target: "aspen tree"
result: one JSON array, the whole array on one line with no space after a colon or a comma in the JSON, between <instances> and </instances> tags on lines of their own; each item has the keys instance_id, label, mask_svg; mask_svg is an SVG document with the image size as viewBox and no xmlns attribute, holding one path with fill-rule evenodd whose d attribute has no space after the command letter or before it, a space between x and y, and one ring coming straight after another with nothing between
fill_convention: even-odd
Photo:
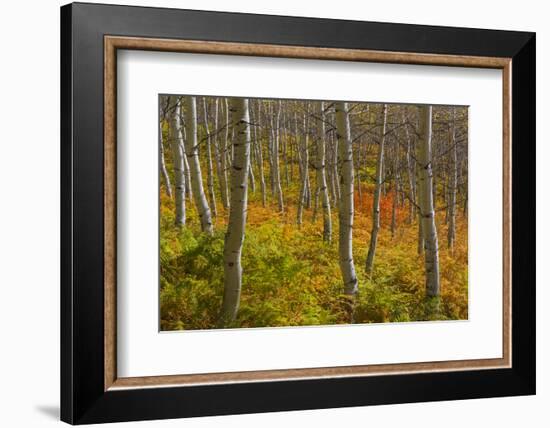
<instances>
[{"instance_id":1,"label":"aspen tree","mask_svg":"<svg viewBox=\"0 0 550 428\"><path fill-rule=\"evenodd\" d=\"M344 102L335 102L337 135L339 154L341 193L339 204L339 262L344 284L344 293L350 295L356 295L358 288L358 282L353 259L352 242L352 232L354 216L354 192L353 155L350 131L350 125L348 111L348 104Z\"/></svg>"},{"instance_id":2,"label":"aspen tree","mask_svg":"<svg viewBox=\"0 0 550 428\"><path fill-rule=\"evenodd\" d=\"M424 252L424 248L425 244L423 226L422 215L420 207L420 196L421 170L421 166L417 158L415 163L416 181L416 196L415 194L417 207L418 217L418 230L417 251L418 255L422 255ZM417 142L416 147L416 151L419 151L420 142ZM417 131L418 133L420 130L420 126L418 122ZM416 157L418 156L416 153Z\"/></svg>"},{"instance_id":3,"label":"aspen tree","mask_svg":"<svg viewBox=\"0 0 550 428\"><path fill-rule=\"evenodd\" d=\"M318 130L319 133L317 143L317 163L316 167L317 183L317 188L320 196L323 212L323 240L329 242L331 241L332 233L332 225L330 203L327 184L326 173L326 151L324 103L322 101L318 103L318 113L320 120Z\"/></svg>"},{"instance_id":4,"label":"aspen tree","mask_svg":"<svg viewBox=\"0 0 550 428\"><path fill-rule=\"evenodd\" d=\"M298 173L301 184L302 170L300 152L300 138L298 128L298 124L299 122L297 113L298 107L297 101L295 102L294 119L293 124L294 122L294 138L293 138L295 149L295 160L298 165Z\"/></svg>"},{"instance_id":5,"label":"aspen tree","mask_svg":"<svg viewBox=\"0 0 550 428\"><path fill-rule=\"evenodd\" d=\"M333 132L331 135L333 151L333 172L336 201L339 201L340 200L341 192L339 176L339 165L338 163L339 143L335 133Z\"/></svg>"},{"instance_id":6,"label":"aspen tree","mask_svg":"<svg viewBox=\"0 0 550 428\"><path fill-rule=\"evenodd\" d=\"M330 137L328 140L329 144L327 148L326 154L327 152L328 179L331 199L332 201L332 206L337 207L339 202L339 197L337 196L336 189L337 176L335 174L335 165L337 162L337 158L335 158L335 154L333 149L334 145L334 132L330 132Z\"/></svg>"},{"instance_id":7,"label":"aspen tree","mask_svg":"<svg viewBox=\"0 0 550 428\"><path fill-rule=\"evenodd\" d=\"M185 193L190 202L193 198L193 194L191 184L191 175L188 160L186 154L185 142L182 146L184 163L183 163L185 178ZM181 100L180 101L181 105L180 110L180 119L181 127L180 127L182 134L184 142L187 141L185 124L184 117L184 106Z\"/></svg>"},{"instance_id":8,"label":"aspen tree","mask_svg":"<svg viewBox=\"0 0 550 428\"><path fill-rule=\"evenodd\" d=\"M248 99L242 98L231 98L231 105L232 123L237 137L233 141L233 156L230 179L231 183L231 198L229 216L224 248L224 292L220 320L220 326L229 326L235 319L238 311L242 284L242 273L241 258L242 248L245 236L245 231L247 212L248 177L250 153L250 136Z\"/></svg>"},{"instance_id":9,"label":"aspen tree","mask_svg":"<svg viewBox=\"0 0 550 428\"><path fill-rule=\"evenodd\" d=\"M227 178L227 166L228 146L229 134L230 130L229 117L229 110L227 98L224 98L222 105L224 116L225 128L223 144L220 149L220 165L219 182L221 198L223 207L227 210L229 207L229 196Z\"/></svg>"},{"instance_id":10,"label":"aspen tree","mask_svg":"<svg viewBox=\"0 0 550 428\"><path fill-rule=\"evenodd\" d=\"M411 139L406 117L404 113L403 115L402 122L404 126L406 139L407 172L407 175L409 187L408 191L409 207L408 223L412 224L415 214L416 210L415 203L416 205L415 186L415 178L413 152Z\"/></svg>"},{"instance_id":11,"label":"aspen tree","mask_svg":"<svg viewBox=\"0 0 550 428\"><path fill-rule=\"evenodd\" d=\"M425 258L426 293L428 297L440 296L438 240L435 219L435 214L433 200L432 151L432 106L421 106L419 109L419 130L420 140L417 149L417 158L419 173L418 197L424 242Z\"/></svg>"},{"instance_id":12,"label":"aspen tree","mask_svg":"<svg viewBox=\"0 0 550 428\"><path fill-rule=\"evenodd\" d=\"M186 154L189 164L191 179L191 186L193 190L193 194L200 220L202 231L208 234L213 234L213 228L210 208L203 188L202 175L200 163L197 136L197 121L196 98L192 96L185 96L186 118L185 124L186 128Z\"/></svg>"},{"instance_id":13,"label":"aspen tree","mask_svg":"<svg viewBox=\"0 0 550 428\"><path fill-rule=\"evenodd\" d=\"M255 144L257 147L257 160L259 172L260 185L261 189L262 199L262 204L265 208L267 202L265 177L264 170L264 165L262 148L261 133L261 116L260 103L261 102L257 101L257 108L256 123L254 129ZM259 128L258 132L255 128Z\"/></svg>"},{"instance_id":14,"label":"aspen tree","mask_svg":"<svg viewBox=\"0 0 550 428\"><path fill-rule=\"evenodd\" d=\"M366 272L370 274L372 271L376 249L378 233L380 228L380 199L383 182L384 149L386 136L387 114L387 105L384 103L382 112L383 120L382 131L379 143L376 170L376 178L375 189L373 199L373 213L371 237L366 263Z\"/></svg>"},{"instance_id":15,"label":"aspen tree","mask_svg":"<svg viewBox=\"0 0 550 428\"><path fill-rule=\"evenodd\" d=\"M163 123L165 119L165 112L160 108L159 133L160 158L160 164L161 172L165 185L166 192L168 197L172 198L172 194L171 183L169 175L166 167L164 149L163 127Z\"/></svg>"},{"instance_id":16,"label":"aspen tree","mask_svg":"<svg viewBox=\"0 0 550 428\"><path fill-rule=\"evenodd\" d=\"M266 115L269 119L269 129L267 130L268 138L267 137L268 147L267 149L268 153L268 157L270 177L270 182L271 196L276 196L275 169L275 156L274 152L275 140L274 108L272 102L269 102L268 106L266 106Z\"/></svg>"},{"instance_id":17,"label":"aspen tree","mask_svg":"<svg viewBox=\"0 0 550 428\"><path fill-rule=\"evenodd\" d=\"M456 110L453 106L450 130L451 158L452 159L449 195L448 208L449 217L448 236L448 247L452 252L454 249L456 222L456 207L457 185L457 168L458 160L455 130Z\"/></svg>"},{"instance_id":18,"label":"aspen tree","mask_svg":"<svg viewBox=\"0 0 550 428\"><path fill-rule=\"evenodd\" d=\"M300 227L302 223L303 212L304 206L307 206L308 178L309 173L308 170L309 157L308 153L309 125L307 107L306 103L306 111L304 111L303 124L304 128L302 138L302 145L298 150L299 156L300 154L299 160L301 167L301 172L300 177L301 183L298 203L297 212L297 223Z\"/></svg>"},{"instance_id":19,"label":"aspen tree","mask_svg":"<svg viewBox=\"0 0 550 428\"><path fill-rule=\"evenodd\" d=\"M250 163L249 167L248 176L250 184L250 189L252 193L255 193L255 178L252 166ZM252 154L252 151L251 152Z\"/></svg>"},{"instance_id":20,"label":"aspen tree","mask_svg":"<svg viewBox=\"0 0 550 428\"><path fill-rule=\"evenodd\" d=\"M287 117L286 112L283 116L281 139L282 141L282 145L283 163L284 169L285 185L288 189L290 182L290 178L288 162L288 141L289 143L286 125L287 123Z\"/></svg>"},{"instance_id":21,"label":"aspen tree","mask_svg":"<svg viewBox=\"0 0 550 428\"><path fill-rule=\"evenodd\" d=\"M397 218L396 220L397 212L397 208L399 196L399 177L400 177L398 169L399 167L399 157L398 142L396 138L394 138L393 163L393 196L392 205L391 228L391 234L392 240L395 236L395 233L397 225Z\"/></svg>"},{"instance_id":22,"label":"aspen tree","mask_svg":"<svg viewBox=\"0 0 550 428\"><path fill-rule=\"evenodd\" d=\"M250 124L249 122L250 130L250 146L249 169L249 190L255 194L256 188L256 177L254 169L254 164L256 160L256 141L253 137L252 130L256 128L254 125L252 114L253 107L251 106L249 100L249 116Z\"/></svg>"},{"instance_id":23,"label":"aspen tree","mask_svg":"<svg viewBox=\"0 0 550 428\"><path fill-rule=\"evenodd\" d=\"M283 194L282 191L280 174L279 157L280 124L280 120L281 112L282 108L281 101L278 102L278 107L274 125L274 134L272 146L272 152L273 178L274 182L275 194L277 198L278 204L278 208L279 212L283 212L284 210Z\"/></svg>"},{"instance_id":24,"label":"aspen tree","mask_svg":"<svg viewBox=\"0 0 550 428\"><path fill-rule=\"evenodd\" d=\"M185 178L184 169L183 139L181 130L180 113L180 100L174 97L175 105L175 110L171 117L170 137L171 143L173 163L175 184L175 224L178 226L184 226L186 221L185 202Z\"/></svg>"},{"instance_id":25,"label":"aspen tree","mask_svg":"<svg viewBox=\"0 0 550 428\"><path fill-rule=\"evenodd\" d=\"M217 216L216 199L214 189L214 177L211 148L212 144L212 138L209 124L209 120L207 106L207 102L206 97L203 97L203 105L204 125L206 134L207 170L207 180L208 198L212 213L213 217Z\"/></svg>"},{"instance_id":26,"label":"aspen tree","mask_svg":"<svg viewBox=\"0 0 550 428\"><path fill-rule=\"evenodd\" d=\"M221 143L219 137L220 131L228 125L226 123L220 127L220 112L221 106L219 102L219 98L215 98L214 111L215 111L214 118L214 134L213 139L214 143L215 153L216 171L218 179L218 184L220 192L222 203L223 209L228 209L224 203L227 199L227 195L224 195L224 190L222 185L223 181L222 176L225 176L225 171L223 171L221 163L222 153Z\"/></svg>"}]
</instances>

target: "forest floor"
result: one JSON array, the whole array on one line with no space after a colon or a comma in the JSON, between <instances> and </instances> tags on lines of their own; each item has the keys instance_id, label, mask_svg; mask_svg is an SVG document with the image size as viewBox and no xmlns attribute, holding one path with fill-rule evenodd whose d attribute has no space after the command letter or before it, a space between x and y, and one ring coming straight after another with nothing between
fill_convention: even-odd
<instances>
[{"instance_id":1,"label":"forest floor","mask_svg":"<svg viewBox=\"0 0 550 428\"><path fill-rule=\"evenodd\" d=\"M350 322L350 299L342 293L343 287L338 260L338 217L336 208L332 212L333 232L331 244L322 241L322 213L318 213L316 222L312 223L312 209L304 210L302 227L296 225L296 212L297 188L282 186L287 203L284 214L277 213L276 201L268 194L267 207L262 206L260 190L258 184L254 193L249 190L248 218L242 255L243 277L240 307L237 318L232 327L263 327L340 324ZM407 202L397 210L397 229L392 239L390 229L393 196L390 192L381 199L381 224L373 271L370 276L365 273L365 264L372 224L372 188L363 184L362 198L355 191L355 212L353 232L353 252L360 289L354 303L353 323L401 322L429 320L455 320L468 318L468 269L467 220L461 213L457 213L456 243L453 253L447 247L447 228L444 221L445 210L436 213L439 244L441 299L437 302L425 298L424 258L417 251L418 223L407 224L408 209ZM161 330L207 329L216 328L223 295L223 250L227 216L218 200L213 236L202 235L193 203L187 201L187 225L180 230L174 226L174 204L162 188L160 230L161 290L160 294Z\"/></svg>"}]
</instances>

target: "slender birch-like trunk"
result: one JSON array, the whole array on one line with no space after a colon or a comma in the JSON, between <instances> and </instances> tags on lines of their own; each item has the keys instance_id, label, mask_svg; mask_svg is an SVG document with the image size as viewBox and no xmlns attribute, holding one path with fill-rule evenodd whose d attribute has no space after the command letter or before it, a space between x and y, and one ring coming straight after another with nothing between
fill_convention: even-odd
<instances>
[{"instance_id":1,"label":"slender birch-like trunk","mask_svg":"<svg viewBox=\"0 0 550 428\"><path fill-rule=\"evenodd\" d=\"M221 127L220 126L220 108L219 98L215 98L214 130L215 134L213 135L215 152L216 171L218 179L218 184L222 201L222 205L224 209L227 209L226 202L227 204L227 193L224 194L224 188L222 185L223 181L223 177L226 176L225 172L222 168L222 151L220 139L219 135ZM224 124L226 126L228 125Z\"/></svg>"},{"instance_id":2,"label":"slender birch-like trunk","mask_svg":"<svg viewBox=\"0 0 550 428\"><path fill-rule=\"evenodd\" d=\"M229 110L227 98L224 98L224 102L222 105L224 114L225 128L223 143L220 149L220 166L219 179L220 193L223 207L226 211L230 206L229 199L229 195L227 179L227 167L228 147L229 133L230 129L229 118Z\"/></svg>"},{"instance_id":3,"label":"slender birch-like trunk","mask_svg":"<svg viewBox=\"0 0 550 428\"><path fill-rule=\"evenodd\" d=\"M418 167L420 171L419 178L418 195L425 249L426 295L431 297L440 295L439 268L438 239L435 221L435 214L433 200L432 153L432 106L423 106L419 108L420 117L419 130L420 139L417 150L417 157Z\"/></svg>"},{"instance_id":4,"label":"slender birch-like trunk","mask_svg":"<svg viewBox=\"0 0 550 428\"><path fill-rule=\"evenodd\" d=\"M297 151L300 153L301 175L300 173L301 180L301 184L299 197L297 211L297 223L299 227L302 223L304 206L308 205L307 204L308 178L308 165L309 161L308 154L308 142L309 136L308 125L309 127L308 118L308 113L304 111L303 126L304 126L302 140L302 147Z\"/></svg>"},{"instance_id":5,"label":"slender birch-like trunk","mask_svg":"<svg viewBox=\"0 0 550 428\"><path fill-rule=\"evenodd\" d=\"M398 148L398 143L397 139L393 139L395 140L393 158L393 176L394 182L393 191L394 189L392 204L391 230L391 234L392 240L395 236L395 233L397 225L397 208L399 196L399 182L398 161L399 161L398 157L399 153Z\"/></svg>"},{"instance_id":6,"label":"slender birch-like trunk","mask_svg":"<svg viewBox=\"0 0 550 428\"><path fill-rule=\"evenodd\" d=\"M166 167L164 151L163 127L163 118L162 116L159 122L159 128L160 150L160 164L161 172L165 186L166 192L169 198L172 198L172 191L170 178Z\"/></svg>"},{"instance_id":7,"label":"slender birch-like trunk","mask_svg":"<svg viewBox=\"0 0 550 428\"><path fill-rule=\"evenodd\" d=\"M409 187L408 192L409 206L409 210L408 223L412 224L415 214L416 210L415 181L414 162L412 152L412 146L411 139L405 115L403 115L403 122L405 130L406 141L407 145L406 153L407 157L407 174Z\"/></svg>"},{"instance_id":8,"label":"slender birch-like trunk","mask_svg":"<svg viewBox=\"0 0 550 428\"><path fill-rule=\"evenodd\" d=\"M329 145L327 148L327 152L329 161L328 166L328 176L330 188L330 193L333 207L337 207L339 203L339 197L337 193L337 182L338 178L335 173L336 169L337 157L335 157L334 146L334 132L330 132Z\"/></svg>"},{"instance_id":9,"label":"slender birch-like trunk","mask_svg":"<svg viewBox=\"0 0 550 428\"><path fill-rule=\"evenodd\" d=\"M185 185L186 198L190 201L193 199L193 194L191 184L191 175L188 161L186 153L186 149L185 144L182 144L182 148L184 156L184 163ZM180 112L180 117L181 129L184 142L187 141L186 130L184 116L184 105L182 101L180 101L181 105Z\"/></svg>"},{"instance_id":10,"label":"slender birch-like trunk","mask_svg":"<svg viewBox=\"0 0 550 428\"><path fill-rule=\"evenodd\" d=\"M332 144L329 144L332 142L332 138L330 138L326 153L327 155L327 175L332 206L337 206L338 200L336 196L334 170L333 165L335 161L333 158Z\"/></svg>"},{"instance_id":11,"label":"slender birch-like trunk","mask_svg":"<svg viewBox=\"0 0 550 428\"><path fill-rule=\"evenodd\" d=\"M283 117L282 134L282 140L283 164L284 168L285 186L287 189L290 184L290 178L288 160L288 151L289 142L287 130L286 126L287 122L287 118L286 113Z\"/></svg>"},{"instance_id":12,"label":"slender birch-like trunk","mask_svg":"<svg viewBox=\"0 0 550 428\"><path fill-rule=\"evenodd\" d=\"M203 105L204 123L206 135L207 167L207 182L208 196L209 202L213 216L216 217L217 215L216 199L214 189L214 175L212 159L212 152L211 148L212 144L212 138L209 125L207 103L206 97L203 97Z\"/></svg>"},{"instance_id":13,"label":"slender birch-like trunk","mask_svg":"<svg viewBox=\"0 0 550 428\"><path fill-rule=\"evenodd\" d=\"M306 144L305 161L307 162L305 165L306 180L305 181L305 207L308 209L312 208L311 207L311 189L309 173L309 158L308 147Z\"/></svg>"},{"instance_id":14,"label":"slender birch-like trunk","mask_svg":"<svg viewBox=\"0 0 550 428\"><path fill-rule=\"evenodd\" d=\"M451 156L452 160L451 170L449 198L448 205L449 209L448 211L449 215L448 238L448 248L454 251L455 236L456 230L456 207L457 185L457 166L458 162L457 157L457 151L455 130L456 110L453 106L452 111L452 119L450 131L450 143L452 146Z\"/></svg>"},{"instance_id":15,"label":"slender birch-like trunk","mask_svg":"<svg viewBox=\"0 0 550 428\"><path fill-rule=\"evenodd\" d=\"M184 158L184 165L185 183L186 195L187 199L191 201L193 198L193 193L191 183L191 174L189 165L185 150L185 145L183 145L182 150L183 150ZM184 141L186 141L185 134L184 136ZM185 129L185 127L182 128Z\"/></svg>"},{"instance_id":16,"label":"slender birch-like trunk","mask_svg":"<svg viewBox=\"0 0 550 428\"><path fill-rule=\"evenodd\" d=\"M255 178L252 166L252 164L249 164L249 170L248 174L250 185L250 189L252 193L255 193Z\"/></svg>"},{"instance_id":17,"label":"slender birch-like trunk","mask_svg":"<svg viewBox=\"0 0 550 428\"><path fill-rule=\"evenodd\" d=\"M332 235L332 229L331 210L326 177L326 150L324 104L321 100L319 103L319 109L318 113L321 120L319 126L319 133L317 147L317 164L316 168L317 178L317 187L320 197L323 210L323 240L329 242L331 241Z\"/></svg>"},{"instance_id":18,"label":"slender birch-like trunk","mask_svg":"<svg viewBox=\"0 0 550 428\"><path fill-rule=\"evenodd\" d=\"M266 107L266 114L269 119L268 142L268 158L270 170L270 182L271 196L276 196L275 170L275 161L274 156L275 136L274 113L274 109L272 103L269 103L269 107Z\"/></svg>"},{"instance_id":19,"label":"slender birch-like trunk","mask_svg":"<svg viewBox=\"0 0 550 428\"><path fill-rule=\"evenodd\" d=\"M296 154L298 166L298 171L300 186L301 186L304 178L303 175L302 149L303 142L303 138L305 134L300 135L298 129L298 124L296 124L296 133L295 131L296 139ZM305 123L305 120L302 120L302 123Z\"/></svg>"},{"instance_id":20,"label":"slender birch-like trunk","mask_svg":"<svg viewBox=\"0 0 550 428\"><path fill-rule=\"evenodd\" d=\"M199 215L202 231L208 234L213 234L213 229L211 211L203 188L202 175L199 158L199 154L197 138L197 120L196 97L186 96L185 98L186 114L186 119L185 123L186 129L186 154L190 168L191 182L196 207Z\"/></svg>"},{"instance_id":21,"label":"slender birch-like trunk","mask_svg":"<svg viewBox=\"0 0 550 428\"><path fill-rule=\"evenodd\" d=\"M376 181L373 199L373 215L371 237L366 263L366 272L370 274L372 271L376 249L378 233L380 228L380 200L383 181L384 149L386 136L387 112L387 105L383 104L383 124L381 138L379 144L376 171Z\"/></svg>"},{"instance_id":22,"label":"slender birch-like trunk","mask_svg":"<svg viewBox=\"0 0 550 428\"><path fill-rule=\"evenodd\" d=\"M339 176L339 166L338 162L339 144L338 138L335 138L335 133L332 133L333 159L334 159L333 168L333 175L334 179L336 200L339 201L341 196L341 192Z\"/></svg>"},{"instance_id":23,"label":"slender birch-like trunk","mask_svg":"<svg viewBox=\"0 0 550 428\"><path fill-rule=\"evenodd\" d=\"M360 165L359 163L357 166L357 170L358 170L356 174L357 185L358 199L360 206L362 202L362 195L361 176L359 171Z\"/></svg>"},{"instance_id":24,"label":"slender birch-like trunk","mask_svg":"<svg viewBox=\"0 0 550 428\"><path fill-rule=\"evenodd\" d=\"M252 133L250 132L251 139L250 140L250 147L249 170L248 174L250 190L253 193L255 193L256 187L256 180L254 172L253 164L255 159L255 139L252 139ZM249 126L251 126L252 120L252 115L250 110L253 108L249 106L249 119L250 121Z\"/></svg>"},{"instance_id":25,"label":"slender birch-like trunk","mask_svg":"<svg viewBox=\"0 0 550 428\"><path fill-rule=\"evenodd\" d=\"M352 236L352 232L354 216L354 188L353 157L349 118L348 111L348 105L344 101L335 103L336 116L337 136L339 153L341 193L339 211L339 262L344 284L344 293L350 295L356 295L358 288L358 282L353 259Z\"/></svg>"},{"instance_id":26,"label":"slender birch-like trunk","mask_svg":"<svg viewBox=\"0 0 550 428\"><path fill-rule=\"evenodd\" d=\"M231 199L229 216L224 248L224 292L220 320L220 326L229 326L235 319L238 311L242 284L242 275L241 256L245 233L247 210L248 177L250 153L250 137L248 99L242 98L231 98L231 105L232 121L236 131L236 137L233 141L233 158L231 172Z\"/></svg>"},{"instance_id":27,"label":"slender birch-like trunk","mask_svg":"<svg viewBox=\"0 0 550 428\"><path fill-rule=\"evenodd\" d=\"M170 128L170 134L173 162L175 186L175 224L180 227L184 225L186 221L185 200L185 181L184 164L183 141L180 118L180 100L174 97L175 106L175 110L171 117Z\"/></svg>"},{"instance_id":28,"label":"slender birch-like trunk","mask_svg":"<svg viewBox=\"0 0 550 428\"><path fill-rule=\"evenodd\" d=\"M416 180L416 187L415 185L416 192L415 196L416 200L416 207L418 215L418 230L417 251L418 255L422 255L424 252L424 248L425 244L424 237L423 225L421 209L420 204L420 186L421 180L422 168L417 157L415 164ZM417 141L416 148L416 152L418 152L420 143L421 142ZM417 132L420 132L419 126L421 125L417 124Z\"/></svg>"},{"instance_id":29,"label":"slender birch-like trunk","mask_svg":"<svg viewBox=\"0 0 550 428\"><path fill-rule=\"evenodd\" d=\"M386 168L385 163L382 163L382 173L381 173L383 178L381 186L382 193L385 197L386 195L386 183L385 179L386 175Z\"/></svg>"},{"instance_id":30,"label":"slender birch-like trunk","mask_svg":"<svg viewBox=\"0 0 550 428\"><path fill-rule=\"evenodd\" d=\"M294 138L295 154L295 158L294 158L297 163L298 167L298 174L300 182L301 183L302 176L300 150L300 139L299 134L298 127L297 104L294 111ZM291 172L293 175L293 170Z\"/></svg>"},{"instance_id":31,"label":"slender birch-like trunk","mask_svg":"<svg viewBox=\"0 0 550 428\"><path fill-rule=\"evenodd\" d=\"M272 147L273 177L275 189L275 194L277 198L278 204L278 208L279 212L284 212L283 192L282 191L280 175L279 155L280 125L280 117L282 108L280 100L278 103L278 108L275 120L274 136L273 141Z\"/></svg>"},{"instance_id":32,"label":"slender birch-like trunk","mask_svg":"<svg viewBox=\"0 0 550 428\"><path fill-rule=\"evenodd\" d=\"M257 159L259 171L260 184L262 196L262 204L265 208L266 204L266 186L264 170L264 166L262 146L261 135L261 118L260 101L257 101L257 109L256 126L254 127L254 131L255 143L257 147ZM256 127L260 128L256 131Z\"/></svg>"}]
</instances>

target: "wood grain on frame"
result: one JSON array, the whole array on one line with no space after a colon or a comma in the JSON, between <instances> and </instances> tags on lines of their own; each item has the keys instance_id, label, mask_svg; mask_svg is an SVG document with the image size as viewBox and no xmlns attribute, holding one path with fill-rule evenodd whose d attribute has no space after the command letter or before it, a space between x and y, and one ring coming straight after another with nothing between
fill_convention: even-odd
<instances>
[{"instance_id":1,"label":"wood grain on frame","mask_svg":"<svg viewBox=\"0 0 550 428\"><path fill-rule=\"evenodd\" d=\"M511 332L512 324L512 304L511 300L512 286L512 185L512 131L511 127L512 121L512 90L511 86L512 82L512 65L510 60L504 67L502 72L503 90L503 198L503 315L503 357L508 363L507 367L511 367L511 358L512 336Z\"/></svg>"},{"instance_id":2,"label":"wood grain on frame","mask_svg":"<svg viewBox=\"0 0 550 428\"><path fill-rule=\"evenodd\" d=\"M511 367L511 183L512 178L511 161L511 58L427 54L345 49L222 42L105 36L104 42L104 266L104 389L134 388L279 380L290 380L310 378L351 377L374 375L503 368ZM217 373L120 378L116 374L116 163L116 49L122 49L271 57L409 64L453 66L502 69L503 77L503 264L503 358L354 366Z\"/></svg>"},{"instance_id":3,"label":"wood grain on frame","mask_svg":"<svg viewBox=\"0 0 550 428\"><path fill-rule=\"evenodd\" d=\"M104 86L104 282L104 381L105 391L116 381L116 252L117 227L116 214L117 164L116 159L116 49L114 45L106 40L104 47L104 71L105 75Z\"/></svg>"}]
</instances>

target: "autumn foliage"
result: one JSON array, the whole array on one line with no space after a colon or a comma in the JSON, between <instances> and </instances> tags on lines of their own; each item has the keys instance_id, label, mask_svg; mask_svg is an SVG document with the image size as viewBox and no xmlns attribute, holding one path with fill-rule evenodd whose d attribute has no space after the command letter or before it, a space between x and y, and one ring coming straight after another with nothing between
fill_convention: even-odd
<instances>
[{"instance_id":1,"label":"autumn foliage","mask_svg":"<svg viewBox=\"0 0 550 428\"><path fill-rule=\"evenodd\" d=\"M350 322L350 305L354 305L353 323L370 323L468 319L467 220L462 214L457 215L456 245L452 254L444 244L440 247L441 296L435 311L432 301L426 299L423 257L417 253L418 223L407 224L408 208L406 201L400 201L397 208L397 229L393 240L390 231L393 193L389 191L381 197L381 229L379 234L376 261L370 278L361 268L364 264L370 237L373 184L362 182L362 197L355 193L354 258L358 267L359 292L354 303L342 293L342 282L338 262L337 242L324 243L322 239L322 217L312 222L312 209L306 210L301 228L296 225L296 203L298 188L292 185L284 188L286 212L277 214L277 202L272 198L264 208L258 191L249 193L248 219L242 257L243 279L240 309L236 320L231 327L260 327L341 324ZM223 269L222 258L227 214L220 208L214 223L214 236L202 234L195 208L190 203L187 212L188 219L186 228L174 228L174 202L161 191L160 220L160 286L161 330L204 329L216 328L223 292ZM437 225L440 242L444 242L447 231L443 215L439 215ZM338 235L337 213L333 212L334 235Z\"/></svg>"}]
</instances>

